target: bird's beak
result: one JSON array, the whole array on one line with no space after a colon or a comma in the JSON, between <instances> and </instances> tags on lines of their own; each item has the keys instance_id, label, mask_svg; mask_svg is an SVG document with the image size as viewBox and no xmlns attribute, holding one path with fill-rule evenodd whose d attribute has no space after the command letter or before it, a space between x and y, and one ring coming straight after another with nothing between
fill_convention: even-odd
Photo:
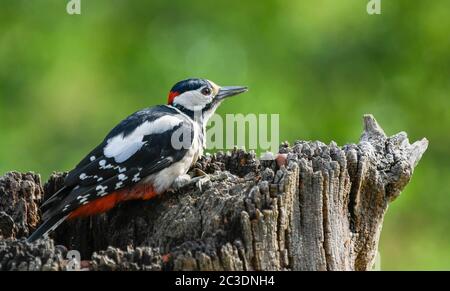
<instances>
[{"instance_id":1,"label":"bird's beak","mask_svg":"<svg viewBox=\"0 0 450 291\"><path fill-rule=\"evenodd\" d=\"M248 91L248 89L247 87L237 86L225 86L227 87L222 87L220 88L218 93L215 98L215 99L219 101L224 99L228 97L234 96Z\"/></svg>"}]
</instances>

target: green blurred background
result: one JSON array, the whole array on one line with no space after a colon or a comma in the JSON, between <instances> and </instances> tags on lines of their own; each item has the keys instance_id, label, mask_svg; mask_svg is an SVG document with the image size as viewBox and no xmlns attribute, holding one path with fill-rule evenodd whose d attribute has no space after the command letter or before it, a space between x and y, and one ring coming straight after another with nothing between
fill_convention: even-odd
<instances>
[{"instance_id":1,"label":"green blurred background","mask_svg":"<svg viewBox=\"0 0 450 291\"><path fill-rule=\"evenodd\" d=\"M446 0L423 1L399 0L382 0L382 14L369 16L365 11L368 0L324 1L168 1L82 0L82 14L70 16L66 12L67 0L0 0L0 174L10 170L40 172L46 179L53 170L68 170L102 139L109 129L124 117L140 108L165 102L168 90L178 80L193 76L205 77L224 85L248 85L252 92L227 102L219 109L219 113L280 113L281 140L321 140L327 143L334 140L340 144L358 141L362 127L362 114L372 112L389 135L405 129L413 141L427 136L430 146L401 197L391 205L386 217L380 245L381 267L386 270L413 269L450 269L450 136L449 89L450 85L450 2Z\"/></svg>"}]
</instances>

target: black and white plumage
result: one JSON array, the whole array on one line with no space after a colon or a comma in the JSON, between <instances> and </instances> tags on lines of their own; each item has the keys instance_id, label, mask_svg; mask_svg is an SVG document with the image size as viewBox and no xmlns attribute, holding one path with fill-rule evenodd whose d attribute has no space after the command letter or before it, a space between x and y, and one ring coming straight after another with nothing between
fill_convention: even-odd
<instances>
[{"instance_id":1,"label":"black and white plumage","mask_svg":"<svg viewBox=\"0 0 450 291\"><path fill-rule=\"evenodd\" d=\"M120 123L104 138L103 142L88 154L65 178L64 187L44 202L42 208L44 223L27 239L31 242L45 235L67 219L107 211L121 201L137 199L149 199L166 191L178 177L183 176L202 154L205 143L205 128L207 122L224 98L247 91L246 87L220 87L206 79L189 79L177 83L169 93L168 105L161 105L141 110L131 115Z\"/></svg>"}]
</instances>

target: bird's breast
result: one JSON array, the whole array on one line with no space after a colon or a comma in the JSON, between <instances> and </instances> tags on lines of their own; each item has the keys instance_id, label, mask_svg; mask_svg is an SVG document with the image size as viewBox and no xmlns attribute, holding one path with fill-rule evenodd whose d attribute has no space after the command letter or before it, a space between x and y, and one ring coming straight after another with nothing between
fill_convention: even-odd
<instances>
[{"instance_id":1,"label":"bird's breast","mask_svg":"<svg viewBox=\"0 0 450 291\"><path fill-rule=\"evenodd\" d=\"M142 183L151 184L157 193L160 194L164 192L171 187L175 179L180 176L187 173L188 171L197 161L203 155L204 137L203 132L199 126L194 122L194 133L192 142L190 148L186 152L183 158L157 173L150 176L142 181Z\"/></svg>"}]
</instances>

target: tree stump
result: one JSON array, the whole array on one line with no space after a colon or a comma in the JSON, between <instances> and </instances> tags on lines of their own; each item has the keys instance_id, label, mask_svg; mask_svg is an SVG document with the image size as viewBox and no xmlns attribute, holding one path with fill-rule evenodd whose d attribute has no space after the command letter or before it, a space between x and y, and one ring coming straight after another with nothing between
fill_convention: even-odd
<instances>
[{"instance_id":1,"label":"tree stump","mask_svg":"<svg viewBox=\"0 0 450 291\"><path fill-rule=\"evenodd\" d=\"M26 236L37 226L40 219L38 206L43 200L43 195L48 197L61 187L65 174L56 174L42 187L38 175L30 174L8 173L0 179L0 265L0 270L63 270L67 268L67 250L79 250L84 261L83 267L92 270L371 270L375 258L384 215L390 202L397 198L411 178L414 169L429 144L426 139L410 144L404 131L388 138L371 115L365 115L364 130L359 143L339 147L333 142L329 145L319 142L297 141L291 146L283 144L276 160L257 160L254 153L240 150L206 156L195 165L210 175L210 181L201 187L191 186L176 192L169 192L151 201L135 201L124 203L107 213L88 218L63 223L57 231L48 238L29 245L21 236Z\"/></svg>"}]
</instances>

